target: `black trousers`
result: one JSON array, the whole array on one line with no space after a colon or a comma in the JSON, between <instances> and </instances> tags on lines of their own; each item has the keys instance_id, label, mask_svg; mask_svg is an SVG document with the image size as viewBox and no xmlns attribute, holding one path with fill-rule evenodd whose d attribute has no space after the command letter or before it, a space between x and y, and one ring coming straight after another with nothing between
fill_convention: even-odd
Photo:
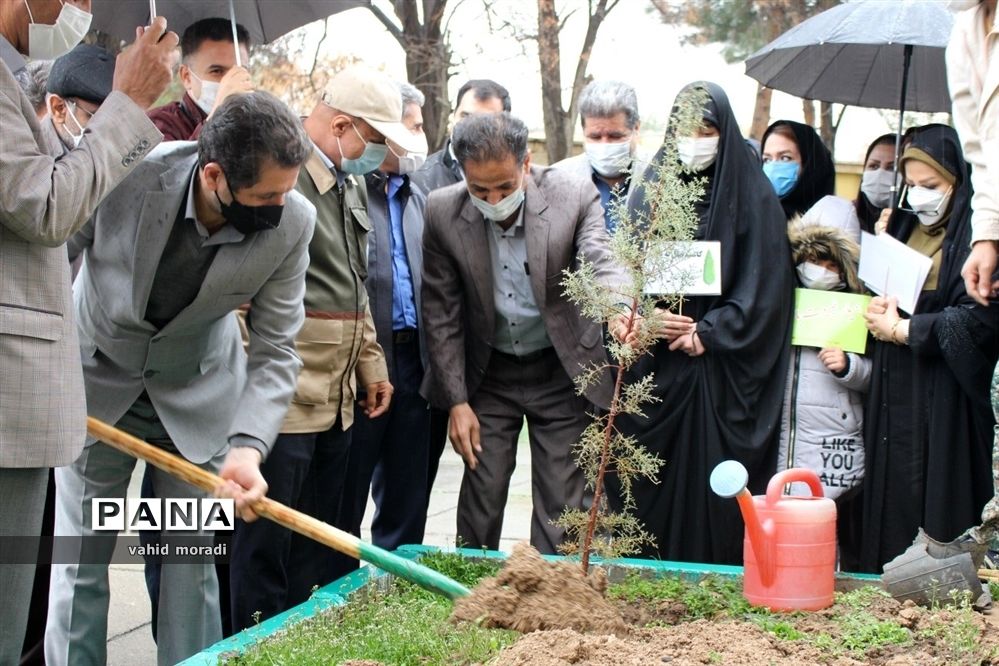
<instances>
[{"instance_id":1,"label":"black trousers","mask_svg":"<svg viewBox=\"0 0 999 666\"><path fill-rule=\"evenodd\" d=\"M427 516L428 478L425 472L429 464L430 446L430 414L427 402L418 394L423 375L418 338L414 333L407 341L393 343L393 366L394 391L389 411L375 419L369 419L360 408L355 413L346 484L339 522L348 526L351 532L359 536L370 487L376 508L371 530L373 544L391 551L405 544L419 544L423 542Z\"/></svg>"},{"instance_id":2,"label":"black trousers","mask_svg":"<svg viewBox=\"0 0 999 666\"><path fill-rule=\"evenodd\" d=\"M280 613L308 599L314 586L326 585L338 577L334 567L334 550L262 518L250 524L238 520L234 531L230 556L230 573L232 628L237 632ZM328 523L335 524L344 482L351 432L341 431L339 419L329 430L317 433L279 435L261 470L269 486L267 496Z\"/></svg>"}]
</instances>

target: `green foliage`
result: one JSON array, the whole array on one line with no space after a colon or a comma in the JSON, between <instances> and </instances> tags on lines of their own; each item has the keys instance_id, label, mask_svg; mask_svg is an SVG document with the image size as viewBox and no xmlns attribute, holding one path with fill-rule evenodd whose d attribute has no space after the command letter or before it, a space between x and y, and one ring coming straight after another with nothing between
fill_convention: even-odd
<instances>
[{"instance_id":1,"label":"green foliage","mask_svg":"<svg viewBox=\"0 0 999 666\"><path fill-rule=\"evenodd\" d=\"M868 649L888 645L899 645L909 643L912 637L910 631L893 621L877 620L866 613L843 616L841 624L843 632L839 640L842 646L858 655L863 655Z\"/></svg>"},{"instance_id":2,"label":"green foliage","mask_svg":"<svg viewBox=\"0 0 999 666\"><path fill-rule=\"evenodd\" d=\"M783 640L799 640L804 638L805 634L797 629L792 623L784 620L778 620L771 616L766 616L759 618L758 623L764 630Z\"/></svg>"},{"instance_id":3,"label":"green foliage","mask_svg":"<svg viewBox=\"0 0 999 666\"><path fill-rule=\"evenodd\" d=\"M724 43L723 55L729 63L743 60L785 31L809 17L837 4L840 0L682 0L651 0L652 8L665 23L688 25L693 30L683 38L688 43L699 44Z\"/></svg>"},{"instance_id":4,"label":"green foliage","mask_svg":"<svg viewBox=\"0 0 999 666\"><path fill-rule=\"evenodd\" d=\"M645 286L670 277L670 284L692 282L691 276L680 275L679 265L688 252L686 242L692 239L698 221L694 205L704 196L704 181L685 172L677 157L676 137L694 136L702 124L707 95L704 90L691 90L679 98L664 141L662 158L651 166L652 177L643 181L644 173L632 173L631 191L641 194L645 206L640 210L631 210L624 197L616 197L610 205L618 224L610 242L611 256L627 273L623 284L608 285L589 262L582 258L576 270L566 271L562 284L566 296L590 319L625 327L624 343L612 339L606 344L617 379L609 413L594 417L573 449L594 498L589 512L566 509L555 523L567 530L567 542L560 548L564 554L580 554L586 570L591 552L608 559L635 553L645 546L654 544L639 521L630 514L635 505L631 487L638 478L656 481L663 461L614 426L618 414L643 415L642 406L658 400L652 393L654 377L647 376L624 382L625 375L639 357L648 352L659 339L657 307L675 307L679 301L678 295L646 295ZM615 474L621 489L623 511L614 512L608 507L602 481L608 471ZM608 365L589 367L576 380L580 394L606 374Z\"/></svg>"},{"instance_id":5,"label":"green foliage","mask_svg":"<svg viewBox=\"0 0 999 666\"><path fill-rule=\"evenodd\" d=\"M880 599L887 599L892 598L890 594L884 590L873 586L866 586L847 592L836 592L834 596L834 601L837 605L841 605L856 610L862 610L870 607L875 602Z\"/></svg>"},{"instance_id":6,"label":"green foliage","mask_svg":"<svg viewBox=\"0 0 999 666\"><path fill-rule=\"evenodd\" d=\"M718 576L706 576L696 581L674 576L666 576L655 578L644 577L637 573L627 575L625 580L609 587L608 592L609 597L631 602L644 601L680 601L685 607L685 619L713 618L719 616L742 617L755 612L769 615L768 611L752 608L743 596L741 582L738 578Z\"/></svg>"},{"instance_id":7,"label":"green foliage","mask_svg":"<svg viewBox=\"0 0 999 666\"><path fill-rule=\"evenodd\" d=\"M999 582L990 582L988 583L991 596L995 604L999 604Z\"/></svg>"},{"instance_id":8,"label":"green foliage","mask_svg":"<svg viewBox=\"0 0 999 666\"><path fill-rule=\"evenodd\" d=\"M473 559L458 553L442 551L431 551L420 555L418 559L419 563L444 575L470 588L479 583L483 578L495 576L501 568L502 561L497 559Z\"/></svg>"},{"instance_id":9,"label":"green foliage","mask_svg":"<svg viewBox=\"0 0 999 666\"><path fill-rule=\"evenodd\" d=\"M395 580L387 592L361 591L346 605L316 615L255 646L253 650L226 663L235 666L323 664L333 664L352 659L376 660L388 664L404 666L424 666L481 663L520 636L517 632L482 628L470 623L454 624L449 621L453 602L401 580ZM435 552L421 555L420 562L471 587L484 577L494 575L502 562L498 560L473 560L454 553Z\"/></svg>"},{"instance_id":10,"label":"green foliage","mask_svg":"<svg viewBox=\"0 0 999 666\"><path fill-rule=\"evenodd\" d=\"M320 614L306 621L293 625L277 636L261 643L250 652L228 663L241 666L269 665L332 664L351 659L377 660L387 664L422 666L478 663L488 658L504 646L515 641L519 634L509 631L483 629L471 623L456 625L449 622L451 602L414 588L406 589L398 585L389 593L370 593L346 606Z\"/></svg>"}]
</instances>

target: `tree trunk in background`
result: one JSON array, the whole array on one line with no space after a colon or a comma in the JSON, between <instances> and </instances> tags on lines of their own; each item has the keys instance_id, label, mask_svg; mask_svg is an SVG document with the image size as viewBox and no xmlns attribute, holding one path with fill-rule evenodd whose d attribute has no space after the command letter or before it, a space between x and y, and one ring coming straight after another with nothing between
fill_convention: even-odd
<instances>
[{"instance_id":1,"label":"tree trunk in background","mask_svg":"<svg viewBox=\"0 0 999 666\"><path fill-rule=\"evenodd\" d=\"M578 114L578 102L582 91L589 82L587 68L598 31L603 21L620 0L589 0L586 31L572 81L568 110L563 106L559 33L564 26L557 13L554 0L538 0L538 29L537 36L539 60L542 83L542 99L548 163L552 164L569 156L572 145L576 119Z\"/></svg>"},{"instance_id":2,"label":"tree trunk in background","mask_svg":"<svg viewBox=\"0 0 999 666\"><path fill-rule=\"evenodd\" d=\"M451 108L448 98L448 83L451 73L451 51L444 34L444 18L447 0L423 0L423 20L421 24L417 3L411 0L393 0L392 5L395 13L402 25L401 29L394 21L370 2L367 7L398 42L405 52L408 82L417 87L427 98L422 110L429 149L434 152L442 146L447 135L447 124Z\"/></svg>"},{"instance_id":3,"label":"tree trunk in background","mask_svg":"<svg viewBox=\"0 0 999 666\"><path fill-rule=\"evenodd\" d=\"M542 100L546 149L550 165L568 156L571 137L571 123L568 132L569 140L567 140L567 118L562 103L562 95L559 32L559 21L556 12L554 0L538 0L538 47L540 70L542 85Z\"/></svg>"},{"instance_id":4,"label":"tree trunk in background","mask_svg":"<svg viewBox=\"0 0 999 666\"><path fill-rule=\"evenodd\" d=\"M824 143L831 153L835 156L835 148L836 132L838 128L838 124L834 122L832 103L824 101L820 103L820 112L821 122L820 135Z\"/></svg>"},{"instance_id":5,"label":"tree trunk in background","mask_svg":"<svg viewBox=\"0 0 999 666\"><path fill-rule=\"evenodd\" d=\"M757 93L752 123L749 134L750 138L760 141L770 122L772 93L772 89L766 87L759 83Z\"/></svg>"},{"instance_id":6,"label":"tree trunk in background","mask_svg":"<svg viewBox=\"0 0 999 666\"><path fill-rule=\"evenodd\" d=\"M816 129L816 118L814 100L802 99L802 104L804 119L804 123Z\"/></svg>"}]
</instances>

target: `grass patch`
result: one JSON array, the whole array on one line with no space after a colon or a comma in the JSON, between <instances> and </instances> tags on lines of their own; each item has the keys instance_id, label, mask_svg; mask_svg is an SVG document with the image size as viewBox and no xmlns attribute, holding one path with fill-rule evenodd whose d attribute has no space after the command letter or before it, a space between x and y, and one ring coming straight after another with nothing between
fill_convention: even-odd
<instances>
[{"instance_id":1,"label":"grass patch","mask_svg":"<svg viewBox=\"0 0 999 666\"><path fill-rule=\"evenodd\" d=\"M450 601L404 581L396 580L387 592L362 592L347 605L316 615L257 645L249 652L225 662L232 666L287 666L333 664L352 659L367 659L400 666L419 666L472 664L484 661L520 636L516 632L481 628L470 624L454 625L448 621L453 606ZM496 561L477 562L453 553L429 553L420 557L421 563L449 576L468 586L473 586L484 577L495 574L501 564Z\"/></svg>"},{"instance_id":2,"label":"grass patch","mask_svg":"<svg viewBox=\"0 0 999 666\"><path fill-rule=\"evenodd\" d=\"M710 575L696 581L670 576L651 579L643 577L637 572L628 574L625 580L609 587L607 596L631 602L648 601L677 601L685 604L687 619L713 618L721 615L737 617L759 610L751 607L742 595L741 581L735 578Z\"/></svg>"}]
</instances>

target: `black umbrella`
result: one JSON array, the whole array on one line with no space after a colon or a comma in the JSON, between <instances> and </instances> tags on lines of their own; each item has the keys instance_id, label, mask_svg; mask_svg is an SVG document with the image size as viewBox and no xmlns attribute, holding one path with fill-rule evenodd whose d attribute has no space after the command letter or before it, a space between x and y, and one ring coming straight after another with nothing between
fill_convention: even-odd
<instances>
[{"instance_id":1,"label":"black umbrella","mask_svg":"<svg viewBox=\"0 0 999 666\"><path fill-rule=\"evenodd\" d=\"M152 16L163 15L171 29L180 34L190 25L205 18L228 17L233 24L233 43L237 44L236 23L245 27L253 40L259 43L269 42L303 25L355 7L368 5L366 0L93 0L93 28L129 41L134 38L135 26L150 24ZM241 65L238 47L236 53L237 65Z\"/></svg>"},{"instance_id":2,"label":"black umbrella","mask_svg":"<svg viewBox=\"0 0 999 666\"><path fill-rule=\"evenodd\" d=\"M871 108L899 108L899 129L896 139L896 173L905 110L927 111L950 111L950 98L947 86L945 52L954 18L942 0L857 0L838 5L800 23L747 59L746 74L766 86L804 98ZM893 196L893 208L898 202L897 184Z\"/></svg>"}]
</instances>

